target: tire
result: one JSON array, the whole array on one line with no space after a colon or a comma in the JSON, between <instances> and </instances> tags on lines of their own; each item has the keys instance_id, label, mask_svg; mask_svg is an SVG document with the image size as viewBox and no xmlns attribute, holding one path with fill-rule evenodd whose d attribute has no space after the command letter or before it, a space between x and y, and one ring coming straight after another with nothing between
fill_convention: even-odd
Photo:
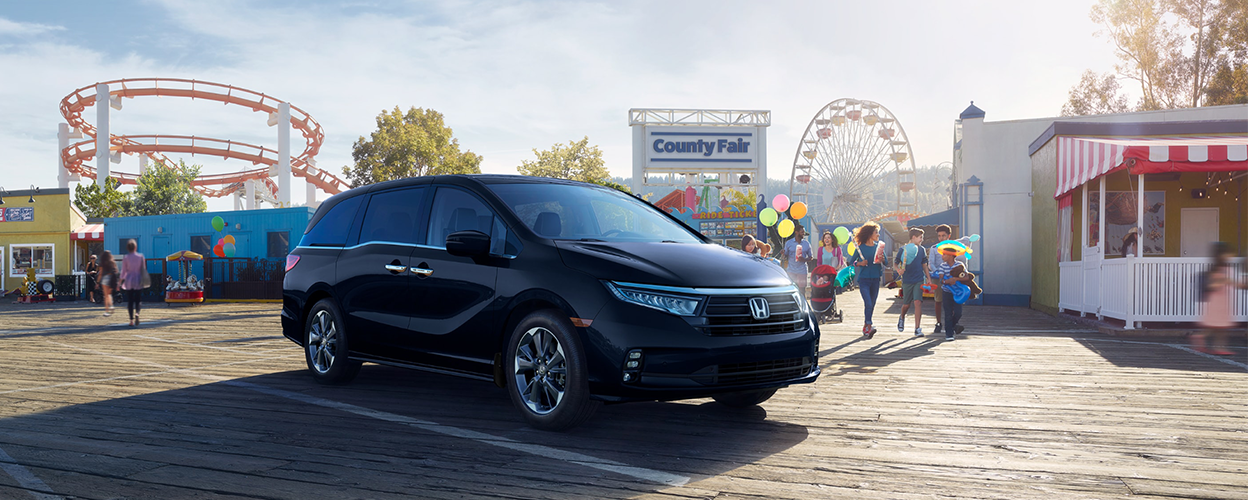
<instances>
[{"instance_id":1,"label":"tire","mask_svg":"<svg viewBox=\"0 0 1248 500\"><path fill-rule=\"evenodd\" d=\"M322 299L313 306L308 315L308 320L305 325L304 344L305 360L314 380L320 384L331 385L348 383L357 376L362 363L350 360L348 354L347 336L342 321L343 316L337 306L329 299Z\"/></svg>"},{"instance_id":2,"label":"tire","mask_svg":"<svg viewBox=\"0 0 1248 500\"><path fill-rule=\"evenodd\" d=\"M588 420L602 403L591 399L588 386L587 363L577 335L566 315L553 309L533 312L519 323L509 339L505 358L504 375L510 400L531 427L549 431L563 431L574 427Z\"/></svg>"},{"instance_id":3,"label":"tire","mask_svg":"<svg viewBox=\"0 0 1248 500\"><path fill-rule=\"evenodd\" d=\"M743 408L755 406L768 400L777 392L778 388L760 390L746 391L718 394L711 396L715 401L726 406L734 408Z\"/></svg>"}]
</instances>

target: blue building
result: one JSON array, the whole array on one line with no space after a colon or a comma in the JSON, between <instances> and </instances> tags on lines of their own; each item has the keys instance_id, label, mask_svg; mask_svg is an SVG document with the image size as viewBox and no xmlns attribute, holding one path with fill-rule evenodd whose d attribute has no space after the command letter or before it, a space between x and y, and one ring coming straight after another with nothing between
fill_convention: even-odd
<instances>
[{"instance_id":1,"label":"blue building","mask_svg":"<svg viewBox=\"0 0 1248 500\"><path fill-rule=\"evenodd\" d=\"M125 254L125 242L131 239L136 240L138 251L150 259L161 259L177 251L190 250L210 258L217 241L229 235L234 237L235 258L283 260L297 245L315 210L310 207L289 208L129 217L103 219L104 229L103 248L119 257ZM212 219L218 215L227 223L222 231L216 231L212 225ZM204 274L201 261L193 265L192 272L202 278ZM160 272L159 265L151 261L148 272Z\"/></svg>"}]
</instances>

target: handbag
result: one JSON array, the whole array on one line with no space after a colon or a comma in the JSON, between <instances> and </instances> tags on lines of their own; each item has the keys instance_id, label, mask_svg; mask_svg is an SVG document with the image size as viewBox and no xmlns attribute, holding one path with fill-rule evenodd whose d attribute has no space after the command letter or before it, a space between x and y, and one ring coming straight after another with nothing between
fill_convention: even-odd
<instances>
[{"instance_id":1,"label":"handbag","mask_svg":"<svg viewBox=\"0 0 1248 500\"><path fill-rule=\"evenodd\" d=\"M144 289L151 287L151 278L149 273L145 270L141 270L141 277L142 275L141 284L141 288Z\"/></svg>"}]
</instances>

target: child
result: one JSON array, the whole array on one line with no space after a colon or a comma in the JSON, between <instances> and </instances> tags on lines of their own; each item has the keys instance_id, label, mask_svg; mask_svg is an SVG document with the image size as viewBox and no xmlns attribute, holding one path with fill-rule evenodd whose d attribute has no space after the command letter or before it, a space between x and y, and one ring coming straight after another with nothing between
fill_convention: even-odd
<instances>
[{"instance_id":1,"label":"child","mask_svg":"<svg viewBox=\"0 0 1248 500\"><path fill-rule=\"evenodd\" d=\"M922 296L922 286L929 271L927 254L921 246L925 233L923 229L913 228L909 229L910 242L898 251L894 264L898 273L902 275L902 307L898 324L899 333L905 331L905 316L910 307L914 306L915 326L914 336L919 337L923 336L921 325Z\"/></svg>"},{"instance_id":2,"label":"child","mask_svg":"<svg viewBox=\"0 0 1248 500\"><path fill-rule=\"evenodd\" d=\"M1213 344L1206 349L1205 343L1207 335L1203 333L1196 334L1191 337L1193 348L1202 352L1218 355L1231 355L1235 353L1228 349L1227 333L1235 324L1232 314L1232 306L1236 280L1233 267L1229 260L1234 254L1229 245L1224 242L1215 242L1213 250L1214 261L1201 280L1203 291L1204 313L1200 325L1213 335ZM1248 283L1240 284L1239 288L1248 288Z\"/></svg>"},{"instance_id":3,"label":"child","mask_svg":"<svg viewBox=\"0 0 1248 500\"><path fill-rule=\"evenodd\" d=\"M939 245L941 261L932 268L931 275L941 282L941 288L944 317L943 325L945 332L945 341L955 341L955 334L962 332L965 328L958 324L961 318L963 306L954 300L952 286L960 281L966 282L974 278L972 274L964 272L965 267L954 259L961 254L953 245ZM960 276L955 277L955 270L958 266L962 268Z\"/></svg>"}]
</instances>

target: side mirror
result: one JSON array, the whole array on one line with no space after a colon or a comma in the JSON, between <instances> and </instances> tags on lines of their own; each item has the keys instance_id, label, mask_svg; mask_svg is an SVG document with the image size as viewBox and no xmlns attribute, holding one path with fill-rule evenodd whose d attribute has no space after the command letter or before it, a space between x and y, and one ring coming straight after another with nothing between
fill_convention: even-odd
<instances>
[{"instance_id":1,"label":"side mirror","mask_svg":"<svg viewBox=\"0 0 1248 500\"><path fill-rule=\"evenodd\" d=\"M466 230L452 233L447 236L445 244L448 253L458 256L479 257L488 255L490 245L490 236L482 232L474 230Z\"/></svg>"}]
</instances>

